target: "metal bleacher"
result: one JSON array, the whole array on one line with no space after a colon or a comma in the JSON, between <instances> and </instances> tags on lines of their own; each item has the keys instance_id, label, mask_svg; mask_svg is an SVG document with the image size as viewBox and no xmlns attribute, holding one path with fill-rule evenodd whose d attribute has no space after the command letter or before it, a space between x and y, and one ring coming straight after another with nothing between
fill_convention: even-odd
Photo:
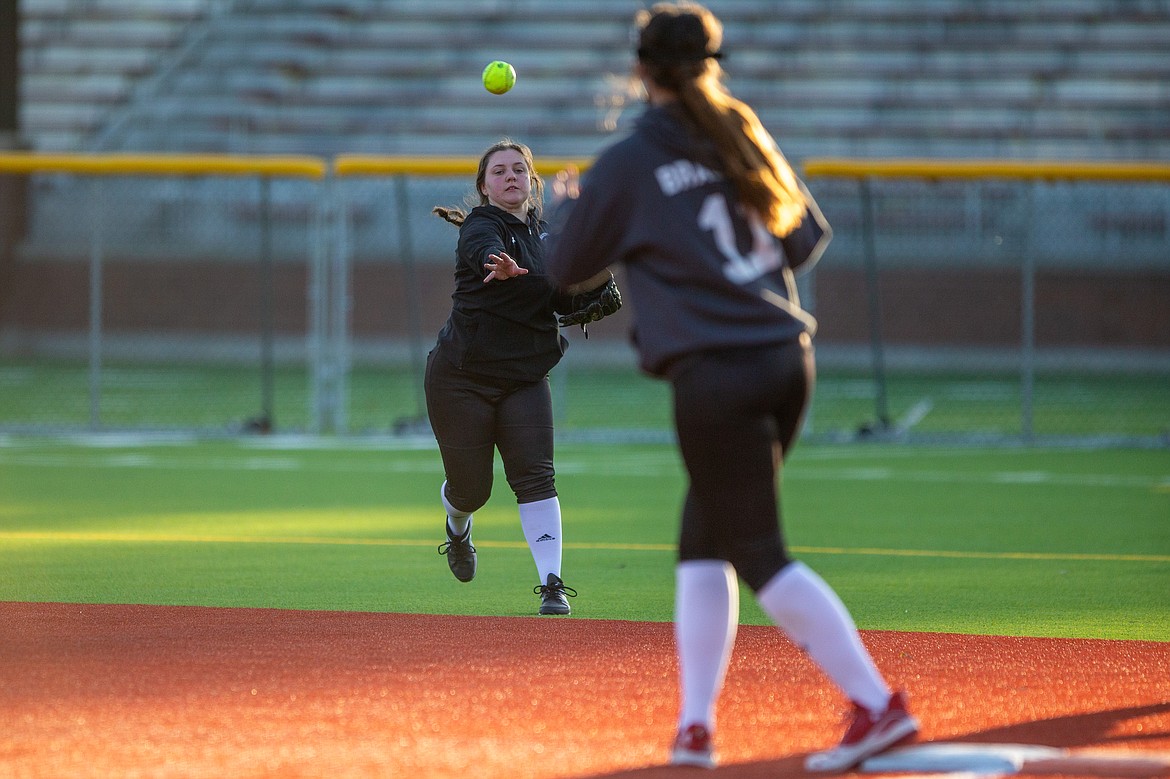
<instances>
[{"instance_id":1,"label":"metal bleacher","mask_svg":"<svg viewBox=\"0 0 1170 779\"><path fill-rule=\"evenodd\" d=\"M239 0L24 0L22 7L23 132L33 148L241 152L475 154L501 133L520 137L547 156L588 156L609 141L639 101L628 89L630 19L642 3L629 0ZM905 2L893 0L709 0L726 25L726 68L733 92L754 105L790 156L978 156L1166 159L1170 153L1170 1L1038 0L1024 4L1007 0ZM496 58L514 63L520 86L505 96L488 95L478 84L482 65Z\"/></svg>"},{"instance_id":2,"label":"metal bleacher","mask_svg":"<svg viewBox=\"0 0 1170 779\"><path fill-rule=\"evenodd\" d=\"M542 157L590 157L637 113L640 99L630 88L630 31L636 0L24 0L21 5L23 132L28 146L40 150L341 154L475 155L503 134L525 141ZM1170 160L1170 0L788 0L708 0L725 24L725 66L731 91L753 105L792 161L825 156L1135 160ZM186 214L200 237L218 235L227 247L241 242L232 230L254 230L258 213L250 195L179 187L174 181L149 181L132 188L124 213L142 213L141 223L173 234L173 213ZM892 212L879 214L879 229L911 256L937 257L954 251L957 226L971 220L968 192L939 193L915 218L931 220L908 241ZM835 217L847 255L857 255L847 238L857 234L856 192L828 180L817 189L823 203L840 200ZM357 238L379 247L397 232L380 193L354 193L353 213L382 215ZM76 212L87 195L76 186L42 180L35 191L43 214ZM503 96L490 95L480 86L480 70L491 59L507 59L519 70L518 87ZM83 223L35 231L24 251L36 254L76 229L73 243L84 246ZM276 190L275 212L294 225L307 213L303 195ZM1146 198L1125 207L1130 216L1161 224L1165 203ZM1135 232L1118 258L1147 257L1160 249ZM446 244L442 225L429 225L418 238L420 254ZM415 181L419 202L450 197L444 185ZM1008 219L1018 200L1003 193L986 201L1004 213L983 220ZM1075 218L1086 223L1103 218L1095 201L1085 201ZM1092 250L1052 240L1049 244L1069 260Z\"/></svg>"},{"instance_id":3,"label":"metal bleacher","mask_svg":"<svg viewBox=\"0 0 1170 779\"><path fill-rule=\"evenodd\" d=\"M136 88L164 68L181 45L191 28L218 6L211 0L84 0L23 0L20 5L21 126L25 143L36 150L75 151L91 146L120 108L133 101Z\"/></svg>"}]
</instances>

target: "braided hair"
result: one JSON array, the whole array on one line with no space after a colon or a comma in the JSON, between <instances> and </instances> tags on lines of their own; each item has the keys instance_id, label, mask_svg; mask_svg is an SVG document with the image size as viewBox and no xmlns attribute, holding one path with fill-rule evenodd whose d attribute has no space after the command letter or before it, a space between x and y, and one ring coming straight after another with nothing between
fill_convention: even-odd
<instances>
[{"instance_id":1,"label":"braided hair","mask_svg":"<svg viewBox=\"0 0 1170 779\"><path fill-rule=\"evenodd\" d=\"M724 73L718 62L721 58L722 24L713 13L698 3L681 0L673 3L657 3L648 10L639 11L635 18L638 39L637 56L647 76L657 85L677 95L685 117L698 134L712 139L720 159L723 173L732 184L741 202L759 214L770 231L779 236L786 236L802 222L806 208L806 201L795 174L752 108L732 95L723 84Z\"/></svg>"}]
</instances>

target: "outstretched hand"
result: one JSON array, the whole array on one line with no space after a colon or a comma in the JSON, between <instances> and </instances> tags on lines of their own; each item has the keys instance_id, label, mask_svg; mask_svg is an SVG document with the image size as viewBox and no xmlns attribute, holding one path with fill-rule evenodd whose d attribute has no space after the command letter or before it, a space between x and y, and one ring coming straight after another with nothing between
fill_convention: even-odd
<instances>
[{"instance_id":1,"label":"outstretched hand","mask_svg":"<svg viewBox=\"0 0 1170 779\"><path fill-rule=\"evenodd\" d=\"M486 283L494 279L503 280L529 273L528 269L519 266L508 254L502 252L498 255L494 254L489 255L489 259L495 262L484 263L484 267L490 271L483 281Z\"/></svg>"}]
</instances>

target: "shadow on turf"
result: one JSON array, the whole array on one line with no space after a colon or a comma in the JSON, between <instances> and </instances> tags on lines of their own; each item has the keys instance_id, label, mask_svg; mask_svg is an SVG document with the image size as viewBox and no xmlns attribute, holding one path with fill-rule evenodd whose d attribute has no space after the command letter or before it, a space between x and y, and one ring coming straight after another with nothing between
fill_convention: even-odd
<instances>
[{"instance_id":1,"label":"shadow on turf","mask_svg":"<svg viewBox=\"0 0 1170 779\"><path fill-rule=\"evenodd\" d=\"M1106 747L1115 742L1129 743L1170 738L1170 730L1144 727L1139 734L1132 728L1122 728L1123 723L1170 712L1170 702L1066 716L987 729L947 738L948 743L1026 744L1068 749ZM701 775L746 779L811 776L803 770L804 753L773 760L723 765L713 771L698 772L692 768L663 765L591 776L587 779L649 779ZM1082 766L1076 774L1106 777L1155 777L1170 776L1164 764L1152 764L1144 769L1120 762L1111 768L1107 763L1095 764L1087 774Z\"/></svg>"},{"instance_id":2,"label":"shadow on turf","mask_svg":"<svg viewBox=\"0 0 1170 779\"><path fill-rule=\"evenodd\" d=\"M970 733L951 740L980 743L1019 743L1036 744L1061 748L1102 747L1115 742L1141 742L1170 737L1170 730L1145 727L1139 732L1121 726L1125 722L1170 712L1170 701L1154 704L1081 714L1022 723Z\"/></svg>"}]
</instances>

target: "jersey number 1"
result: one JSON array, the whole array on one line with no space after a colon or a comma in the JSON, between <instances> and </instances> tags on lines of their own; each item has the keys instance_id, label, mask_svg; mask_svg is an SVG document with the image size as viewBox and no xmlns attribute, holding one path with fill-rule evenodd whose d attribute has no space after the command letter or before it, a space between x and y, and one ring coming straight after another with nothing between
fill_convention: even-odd
<instances>
[{"instance_id":1,"label":"jersey number 1","mask_svg":"<svg viewBox=\"0 0 1170 779\"><path fill-rule=\"evenodd\" d=\"M782 267L783 259L774 239L755 212L749 209L742 210L751 230L753 244L751 252L746 256L740 254L736 244L734 227L725 197L720 194L712 194L705 199L698 216L698 223L701 228L712 231L716 245L728 260L723 267L724 275L731 281L738 284L745 284Z\"/></svg>"}]
</instances>

